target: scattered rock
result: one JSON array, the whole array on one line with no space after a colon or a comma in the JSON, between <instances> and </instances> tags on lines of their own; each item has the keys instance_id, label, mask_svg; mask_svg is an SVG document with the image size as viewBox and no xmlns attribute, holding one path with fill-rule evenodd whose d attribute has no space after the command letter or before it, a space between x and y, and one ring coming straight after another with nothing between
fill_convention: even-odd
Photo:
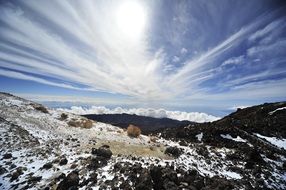
<instances>
[{"instance_id":1,"label":"scattered rock","mask_svg":"<svg viewBox=\"0 0 286 190\"><path fill-rule=\"evenodd\" d=\"M43 113L49 113L47 109L47 108L40 104L33 103L29 104L36 110L41 111Z\"/></svg>"},{"instance_id":2,"label":"scattered rock","mask_svg":"<svg viewBox=\"0 0 286 190\"><path fill-rule=\"evenodd\" d=\"M98 174L95 172L94 172L90 174L89 177L89 181L90 181L95 184L96 182L97 184L97 178Z\"/></svg>"},{"instance_id":3,"label":"scattered rock","mask_svg":"<svg viewBox=\"0 0 286 190\"><path fill-rule=\"evenodd\" d=\"M68 161L65 157L61 159L59 163L59 165L62 165L60 166L65 165L69 162Z\"/></svg>"},{"instance_id":4,"label":"scattered rock","mask_svg":"<svg viewBox=\"0 0 286 190\"><path fill-rule=\"evenodd\" d=\"M77 189L79 184L79 179L80 181L78 171L74 171L70 172L67 176L68 177L64 177L64 178L59 184L57 188L57 190L68 190Z\"/></svg>"},{"instance_id":5,"label":"scattered rock","mask_svg":"<svg viewBox=\"0 0 286 190\"><path fill-rule=\"evenodd\" d=\"M210 157L209 156L209 152L208 149L204 146L200 146L202 147L198 147L196 150L198 154L204 156L206 158Z\"/></svg>"},{"instance_id":6,"label":"scattered rock","mask_svg":"<svg viewBox=\"0 0 286 190\"><path fill-rule=\"evenodd\" d=\"M178 157L182 154L182 150L176 147L167 147L165 151L165 154L172 155L170 156Z\"/></svg>"},{"instance_id":7,"label":"scattered rock","mask_svg":"<svg viewBox=\"0 0 286 190\"><path fill-rule=\"evenodd\" d=\"M103 157L107 159L110 159L112 155L112 153L110 149L108 148L106 148L102 146L103 147L97 148L99 149L93 148L92 147L92 151L91 153L98 156Z\"/></svg>"},{"instance_id":8,"label":"scattered rock","mask_svg":"<svg viewBox=\"0 0 286 190\"><path fill-rule=\"evenodd\" d=\"M0 166L0 175L2 175L8 172L3 166Z\"/></svg>"},{"instance_id":9,"label":"scattered rock","mask_svg":"<svg viewBox=\"0 0 286 190\"><path fill-rule=\"evenodd\" d=\"M12 158L12 154L11 153L7 153L3 155L3 159L8 159Z\"/></svg>"},{"instance_id":10,"label":"scattered rock","mask_svg":"<svg viewBox=\"0 0 286 190\"><path fill-rule=\"evenodd\" d=\"M60 119L62 120L66 120L68 117L69 116L65 113L62 113Z\"/></svg>"},{"instance_id":11,"label":"scattered rock","mask_svg":"<svg viewBox=\"0 0 286 190\"><path fill-rule=\"evenodd\" d=\"M123 181L120 185L119 188L121 189L128 190L132 190L131 186L130 185L127 181Z\"/></svg>"},{"instance_id":12,"label":"scattered rock","mask_svg":"<svg viewBox=\"0 0 286 190\"><path fill-rule=\"evenodd\" d=\"M19 176L23 174L23 168L19 167L18 167L14 173L13 171L10 181L14 181L14 180L18 179Z\"/></svg>"},{"instance_id":13,"label":"scattered rock","mask_svg":"<svg viewBox=\"0 0 286 190\"><path fill-rule=\"evenodd\" d=\"M42 166L42 169L49 169L53 167L53 164L50 162L47 163Z\"/></svg>"},{"instance_id":14,"label":"scattered rock","mask_svg":"<svg viewBox=\"0 0 286 190\"><path fill-rule=\"evenodd\" d=\"M286 170L286 161L284 161L282 167L285 172Z\"/></svg>"},{"instance_id":15,"label":"scattered rock","mask_svg":"<svg viewBox=\"0 0 286 190\"><path fill-rule=\"evenodd\" d=\"M28 182L33 183L35 183L41 181L42 177L43 176L31 176L28 181Z\"/></svg>"},{"instance_id":16,"label":"scattered rock","mask_svg":"<svg viewBox=\"0 0 286 190\"><path fill-rule=\"evenodd\" d=\"M86 162L87 166L88 169L96 171L94 170L97 170L99 168L103 167L107 165L107 159L104 157L99 156L95 157L91 157L87 158Z\"/></svg>"},{"instance_id":17,"label":"scattered rock","mask_svg":"<svg viewBox=\"0 0 286 190\"><path fill-rule=\"evenodd\" d=\"M77 164L73 164L69 167L72 169L74 169L78 167L78 165Z\"/></svg>"}]
</instances>

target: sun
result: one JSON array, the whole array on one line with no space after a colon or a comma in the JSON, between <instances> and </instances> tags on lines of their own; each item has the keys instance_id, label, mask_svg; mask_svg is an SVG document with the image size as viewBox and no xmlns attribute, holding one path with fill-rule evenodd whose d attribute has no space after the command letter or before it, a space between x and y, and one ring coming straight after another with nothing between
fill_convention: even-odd
<instances>
[{"instance_id":1,"label":"sun","mask_svg":"<svg viewBox=\"0 0 286 190\"><path fill-rule=\"evenodd\" d=\"M146 22L146 12L143 7L139 2L135 1L126 1L118 7L116 18L117 18L117 24L120 31L125 35L131 38L139 38L142 34L144 30Z\"/></svg>"}]
</instances>

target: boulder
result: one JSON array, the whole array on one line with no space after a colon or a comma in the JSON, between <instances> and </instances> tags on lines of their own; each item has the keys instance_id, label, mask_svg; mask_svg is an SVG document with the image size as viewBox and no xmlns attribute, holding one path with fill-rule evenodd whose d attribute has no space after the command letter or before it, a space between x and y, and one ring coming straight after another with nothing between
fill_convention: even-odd
<instances>
[{"instance_id":1,"label":"boulder","mask_svg":"<svg viewBox=\"0 0 286 190\"><path fill-rule=\"evenodd\" d=\"M3 155L3 159L8 159L12 158L12 154L11 153L7 153Z\"/></svg>"},{"instance_id":2,"label":"boulder","mask_svg":"<svg viewBox=\"0 0 286 190\"><path fill-rule=\"evenodd\" d=\"M103 147L101 147L97 149L96 148L92 148L92 152L91 153L98 156L103 157L107 159L110 159L112 155L112 153L110 149L102 146Z\"/></svg>"},{"instance_id":3,"label":"boulder","mask_svg":"<svg viewBox=\"0 0 286 190\"><path fill-rule=\"evenodd\" d=\"M59 184L57 188L57 190L64 190L73 189L77 189L79 184L79 179L80 181L78 171L75 170L75 171L70 172Z\"/></svg>"},{"instance_id":4,"label":"boulder","mask_svg":"<svg viewBox=\"0 0 286 190\"><path fill-rule=\"evenodd\" d=\"M40 181L41 181L42 177L43 176L31 176L28 180L29 183L36 183Z\"/></svg>"},{"instance_id":5,"label":"boulder","mask_svg":"<svg viewBox=\"0 0 286 190\"><path fill-rule=\"evenodd\" d=\"M52 168L53 164L51 162L47 162L49 163L44 164L42 168L43 169L48 169Z\"/></svg>"},{"instance_id":6,"label":"boulder","mask_svg":"<svg viewBox=\"0 0 286 190\"><path fill-rule=\"evenodd\" d=\"M87 158L86 165L87 163L87 168L91 170L97 170L99 168L103 167L107 165L107 161L106 158L99 156L95 157L91 157Z\"/></svg>"},{"instance_id":7,"label":"boulder","mask_svg":"<svg viewBox=\"0 0 286 190\"><path fill-rule=\"evenodd\" d=\"M4 175L2 174L9 172L2 166L0 166L0 175Z\"/></svg>"},{"instance_id":8,"label":"boulder","mask_svg":"<svg viewBox=\"0 0 286 190\"><path fill-rule=\"evenodd\" d=\"M14 181L14 180L18 179L19 176L23 174L23 168L22 167L18 167L14 173L13 171L10 181Z\"/></svg>"},{"instance_id":9,"label":"boulder","mask_svg":"<svg viewBox=\"0 0 286 190\"><path fill-rule=\"evenodd\" d=\"M61 159L59 163L59 165L62 165L60 166L65 165L69 162L68 161L65 157Z\"/></svg>"},{"instance_id":10,"label":"boulder","mask_svg":"<svg viewBox=\"0 0 286 190\"><path fill-rule=\"evenodd\" d=\"M182 154L182 150L176 147L167 147L165 151L165 155L166 154L170 155L174 157L178 157Z\"/></svg>"}]
</instances>

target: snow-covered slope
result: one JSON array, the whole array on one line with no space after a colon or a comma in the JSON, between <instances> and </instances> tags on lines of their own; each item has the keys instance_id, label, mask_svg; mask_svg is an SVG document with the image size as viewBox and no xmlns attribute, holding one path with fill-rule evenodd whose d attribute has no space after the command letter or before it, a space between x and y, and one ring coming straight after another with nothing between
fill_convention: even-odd
<instances>
[{"instance_id":1,"label":"snow-covered slope","mask_svg":"<svg viewBox=\"0 0 286 190\"><path fill-rule=\"evenodd\" d=\"M132 138L128 136L125 130L108 124L92 121L77 115L58 110L48 109L39 104L5 93L0 93L0 189L67 189L71 188L78 189L169 189L234 189L261 188L266 187L274 189L285 189L285 171L281 170L285 161L285 155L275 155L280 159L272 160L262 154L262 161L269 164L262 167L263 172L260 172L262 182L256 180L253 173L244 172L246 162L239 159L238 152L235 148L217 147L204 144L201 139L206 135L202 132L197 134L199 141L195 143L190 143L186 141L167 139L162 138L160 134L156 136L148 136L142 135L138 138ZM245 146L251 145L248 139L222 134L223 138ZM238 159L234 159L235 155Z\"/></svg>"}]
</instances>

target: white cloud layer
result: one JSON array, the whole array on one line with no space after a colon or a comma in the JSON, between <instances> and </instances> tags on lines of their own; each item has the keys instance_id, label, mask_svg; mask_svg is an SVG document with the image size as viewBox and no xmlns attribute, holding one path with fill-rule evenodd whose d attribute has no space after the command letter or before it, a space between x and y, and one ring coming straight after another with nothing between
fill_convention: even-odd
<instances>
[{"instance_id":1,"label":"white cloud layer","mask_svg":"<svg viewBox=\"0 0 286 190\"><path fill-rule=\"evenodd\" d=\"M163 109L141 108L136 108L126 109L119 107L113 108L115 109L110 109L103 106L91 106L90 108L86 108L79 106L72 106L70 109L58 108L58 110L67 111L76 114L82 114L80 115L87 114L121 114L123 113L140 115L141 116L145 116L159 118L168 118L183 121L181 120L185 120L202 123L203 122L209 122L214 121L219 119L221 118L213 116L205 113L193 112L171 111L170 111Z\"/></svg>"}]
</instances>

